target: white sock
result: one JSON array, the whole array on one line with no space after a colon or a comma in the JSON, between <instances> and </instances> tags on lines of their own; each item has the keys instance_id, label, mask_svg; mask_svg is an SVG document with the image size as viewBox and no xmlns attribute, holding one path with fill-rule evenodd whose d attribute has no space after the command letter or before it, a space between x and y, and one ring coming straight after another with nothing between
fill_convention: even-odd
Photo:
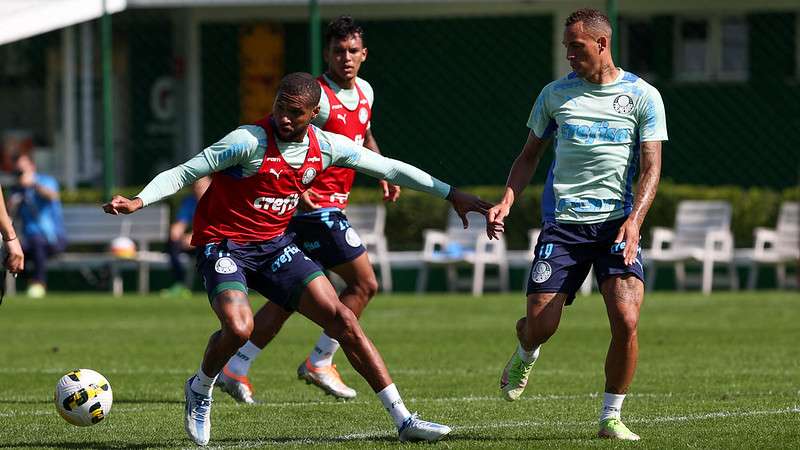
<instances>
[{"instance_id":1,"label":"white sock","mask_svg":"<svg viewBox=\"0 0 800 450\"><path fill-rule=\"evenodd\" d=\"M626 394L620 394L604 393L604 398L599 420L601 421L612 418L620 418L622 404Z\"/></svg>"},{"instance_id":2,"label":"white sock","mask_svg":"<svg viewBox=\"0 0 800 450\"><path fill-rule=\"evenodd\" d=\"M243 376L247 375L251 365L262 349L258 348L255 344L248 340L227 363L226 368L235 375L239 376Z\"/></svg>"},{"instance_id":3,"label":"white sock","mask_svg":"<svg viewBox=\"0 0 800 450\"><path fill-rule=\"evenodd\" d=\"M537 346L537 347L530 351L525 350L519 343L517 351L518 355L524 362L529 363L534 362L538 359L540 351L541 345Z\"/></svg>"},{"instance_id":4,"label":"white sock","mask_svg":"<svg viewBox=\"0 0 800 450\"><path fill-rule=\"evenodd\" d=\"M212 391L217 375L215 375L212 377L207 376L203 371L201 366L198 370L195 377L192 382L190 387L192 391L205 396L211 396Z\"/></svg>"},{"instance_id":5,"label":"white sock","mask_svg":"<svg viewBox=\"0 0 800 450\"><path fill-rule=\"evenodd\" d=\"M311 365L316 368L330 366L332 363L334 353L338 350L340 345L338 341L329 337L323 332L317 342L309 357Z\"/></svg>"},{"instance_id":6,"label":"white sock","mask_svg":"<svg viewBox=\"0 0 800 450\"><path fill-rule=\"evenodd\" d=\"M394 383L386 387L377 394L383 405L392 418L397 428L399 429L407 418L411 416L411 414L405 406Z\"/></svg>"}]
</instances>

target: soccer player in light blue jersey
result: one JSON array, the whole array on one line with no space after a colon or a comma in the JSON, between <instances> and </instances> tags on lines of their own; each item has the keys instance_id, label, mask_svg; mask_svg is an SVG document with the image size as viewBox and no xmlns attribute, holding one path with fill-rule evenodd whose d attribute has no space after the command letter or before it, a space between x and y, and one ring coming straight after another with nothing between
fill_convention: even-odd
<instances>
[{"instance_id":1,"label":"soccer player in light blue jersey","mask_svg":"<svg viewBox=\"0 0 800 450\"><path fill-rule=\"evenodd\" d=\"M579 9L566 19L563 43L573 73L547 85L536 100L528 122L530 132L526 143L511 168L504 197L488 214L487 231L491 239L504 230L504 222L514 201L529 182L550 139L554 141L555 157L548 174L542 202L543 216L542 232L536 246L527 291L527 315L516 323L519 344L503 372L499 386L508 401L519 399L541 347L556 331L565 305L569 305L592 267L605 302L611 327L611 341L605 364L605 392L599 420L599 437L638 441L639 437L621 422L620 409L634 375L638 357L637 325L644 292L644 277L639 243L640 229L658 187L661 165L661 144L667 137L663 103L657 90L640 78L615 66L610 52L612 31L608 18L597 9ZM641 171L635 196L632 189L637 168Z\"/></svg>"}]
</instances>

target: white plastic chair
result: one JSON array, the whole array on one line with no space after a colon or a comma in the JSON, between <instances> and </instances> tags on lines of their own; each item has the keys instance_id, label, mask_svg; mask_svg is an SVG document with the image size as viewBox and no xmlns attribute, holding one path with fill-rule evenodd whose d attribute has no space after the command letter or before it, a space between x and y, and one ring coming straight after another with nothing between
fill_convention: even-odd
<instances>
[{"instance_id":1,"label":"white plastic chair","mask_svg":"<svg viewBox=\"0 0 800 450\"><path fill-rule=\"evenodd\" d=\"M455 291L460 283L457 269L459 265L473 265L473 274L471 282L471 291L473 296L480 296L484 290L486 265L497 265L499 274L497 282L500 290L505 293L508 289L508 262L506 256L506 242L503 236L496 240L489 240L486 234L486 221L484 216L477 214L469 214L469 228L464 230L460 217L451 209L447 228L443 230L425 230L421 270L417 280L417 292L421 293L426 290L430 266L444 266L447 271L448 290Z\"/></svg>"},{"instance_id":2,"label":"white plastic chair","mask_svg":"<svg viewBox=\"0 0 800 450\"><path fill-rule=\"evenodd\" d=\"M748 289L754 289L757 283L759 265L775 265L777 282L779 288L787 287L786 267L788 263L800 261L800 202L784 202L781 206L776 228L770 229L759 227L754 230L755 241L748 280Z\"/></svg>"},{"instance_id":3,"label":"white plastic chair","mask_svg":"<svg viewBox=\"0 0 800 450\"><path fill-rule=\"evenodd\" d=\"M674 229L654 227L652 248L648 257L650 264L647 282L649 290L654 286L658 263L672 263L675 268L676 283L679 290L684 290L686 285L686 262L695 261L702 263L702 292L707 295L712 291L714 269L715 263L722 263L727 267L730 285L733 290L738 289L738 280L733 259L734 253L734 240L730 229L732 212L730 204L722 201L681 201L678 206Z\"/></svg>"},{"instance_id":4,"label":"white plastic chair","mask_svg":"<svg viewBox=\"0 0 800 450\"><path fill-rule=\"evenodd\" d=\"M349 223L357 232L361 238L363 244L367 249L370 255L370 260L379 267L381 289L385 292L391 292L393 287L392 282L391 266L389 258L388 243L385 234L386 210L384 204L375 204L371 205L350 205L345 212Z\"/></svg>"}]
</instances>

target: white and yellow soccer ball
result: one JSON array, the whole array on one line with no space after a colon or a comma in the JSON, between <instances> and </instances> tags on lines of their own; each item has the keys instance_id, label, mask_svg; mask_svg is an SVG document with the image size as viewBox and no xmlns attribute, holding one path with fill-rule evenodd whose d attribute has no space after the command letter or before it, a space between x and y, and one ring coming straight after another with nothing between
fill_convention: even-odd
<instances>
[{"instance_id":1,"label":"white and yellow soccer ball","mask_svg":"<svg viewBox=\"0 0 800 450\"><path fill-rule=\"evenodd\" d=\"M90 426L100 422L107 416L111 409L113 398L112 389L107 379L96 371L88 369L76 369L63 376L56 385L54 400L57 411L68 423L78 426Z\"/></svg>"},{"instance_id":2,"label":"white and yellow soccer ball","mask_svg":"<svg viewBox=\"0 0 800 450\"><path fill-rule=\"evenodd\" d=\"M123 259L132 259L136 257L137 248L134 241L128 237L124 236L119 236L112 240L109 245L109 250L115 257Z\"/></svg>"}]
</instances>

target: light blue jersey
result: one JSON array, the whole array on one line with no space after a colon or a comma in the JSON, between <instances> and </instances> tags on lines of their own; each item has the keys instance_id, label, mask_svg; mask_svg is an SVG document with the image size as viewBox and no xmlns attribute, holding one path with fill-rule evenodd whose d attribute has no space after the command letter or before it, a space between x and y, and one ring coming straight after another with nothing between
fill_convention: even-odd
<instances>
[{"instance_id":1,"label":"light blue jersey","mask_svg":"<svg viewBox=\"0 0 800 450\"><path fill-rule=\"evenodd\" d=\"M549 170L542 201L543 220L547 222L580 223L600 223L629 215L633 206L633 185L639 162L640 143L650 141L667 141L667 134L664 107L660 94L654 87L635 75L619 69L619 76L612 82L600 85L588 82L573 73L546 86L537 98L528 121L528 126L538 138L554 137L555 158Z\"/></svg>"},{"instance_id":2,"label":"light blue jersey","mask_svg":"<svg viewBox=\"0 0 800 450\"><path fill-rule=\"evenodd\" d=\"M242 125L183 164L158 174L137 196L146 206L173 194L204 176L217 172L223 172L235 178L245 178L257 174L263 162L268 145L266 131L258 125ZM444 198L450 193L450 185L442 182L423 171L404 162L384 157L357 144L348 137L319 129L311 125L319 142L323 169L333 166L346 167L389 182ZM286 163L295 168L300 167L305 160L309 147L309 138L307 134L301 142L290 142L276 139L276 145Z\"/></svg>"}]
</instances>

